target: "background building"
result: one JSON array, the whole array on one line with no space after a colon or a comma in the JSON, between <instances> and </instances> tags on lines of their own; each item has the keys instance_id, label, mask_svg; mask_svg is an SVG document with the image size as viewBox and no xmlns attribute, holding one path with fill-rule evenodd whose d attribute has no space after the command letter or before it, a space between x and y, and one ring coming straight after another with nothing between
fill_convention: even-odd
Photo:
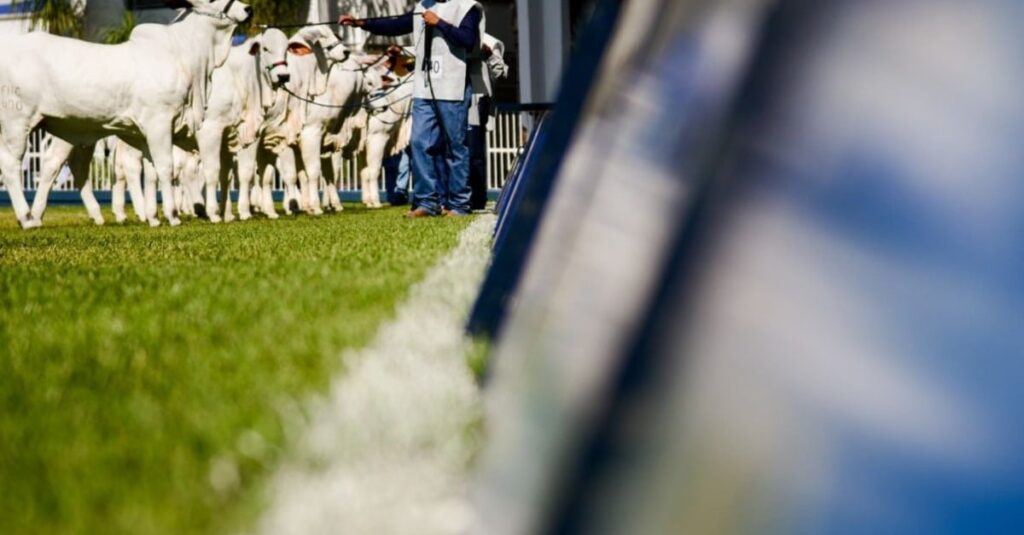
<instances>
[{"instance_id":1,"label":"background building","mask_svg":"<svg viewBox=\"0 0 1024 535\"><path fill-rule=\"evenodd\" d=\"M546 103L554 100L561 74L575 38L595 0L481 0L487 11L488 31L507 45L506 60L511 67L508 79L499 81L496 87L496 98L500 102ZM98 41L106 32L123 24L125 10L132 10L136 22L167 22L176 12L165 7L163 0L81 0L85 23L85 38ZM342 13L352 13L366 17L400 14L412 9L415 0L309 0L302 11L296 14L299 20L317 21L334 20ZM12 0L0 0L0 34L28 32L27 4L12 6ZM390 41L378 39L368 41L372 45ZM355 36L346 34L346 39L363 40Z\"/></svg>"}]
</instances>

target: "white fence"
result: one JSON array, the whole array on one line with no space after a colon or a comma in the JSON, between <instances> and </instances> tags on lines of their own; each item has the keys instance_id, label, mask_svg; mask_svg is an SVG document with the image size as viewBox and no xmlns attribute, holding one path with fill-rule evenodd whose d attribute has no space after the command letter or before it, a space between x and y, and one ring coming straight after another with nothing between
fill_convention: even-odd
<instances>
[{"instance_id":1,"label":"white fence","mask_svg":"<svg viewBox=\"0 0 1024 535\"><path fill-rule=\"evenodd\" d=\"M491 189L501 189L516 160L522 152L528 130L542 112L536 111L521 112L515 111L499 111L494 121L493 129L488 133L488 184ZM36 190L41 164L41 157L49 141L48 137L40 131L35 131L31 134L29 147L23 164L22 187L26 190ZM97 148L90 171L90 176L95 191L109 191L113 181L113 170L112 159L101 143ZM359 191L360 185L355 162L350 160L343 161L340 191ZM75 191L73 182L65 169L53 191ZM280 191L284 189L279 177L275 182L275 190ZM0 190L6 189L0 182Z\"/></svg>"}]
</instances>

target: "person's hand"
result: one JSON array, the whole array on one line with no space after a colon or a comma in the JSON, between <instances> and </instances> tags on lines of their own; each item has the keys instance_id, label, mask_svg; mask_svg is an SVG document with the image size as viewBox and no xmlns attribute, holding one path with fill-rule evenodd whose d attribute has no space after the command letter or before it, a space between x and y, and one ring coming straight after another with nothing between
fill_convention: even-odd
<instances>
[{"instance_id":1,"label":"person's hand","mask_svg":"<svg viewBox=\"0 0 1024 535\"><path fill-rule=\"evenodd\" d=\"M403 48L397 45L392 45L387 49L386 54L389 56L396 57L400 56L404 54Z\"/></svg>"},{"instance_id":2,"label":"person's hand","mask_svg":"<svg viewBox=\"0 0 1024 535\"><path fill-rule=\"evenodd\" d=\"M339 19L339 25L346 26L359 27L363 26L363 21L354 17L349 14L345 14L347 15L342 15Z\"/></svg>"},{"instance_id":3,"label":"person's hand","mask_svg":"<svg viewBox=\"0 0 1024 535\"><path fill-rule=\"evenodd\" d=\"M441 20L439 16L435 13L428 10L423 13L423 18L427 26L435 27L439 24Z\"/></svg>"}]
</instances>

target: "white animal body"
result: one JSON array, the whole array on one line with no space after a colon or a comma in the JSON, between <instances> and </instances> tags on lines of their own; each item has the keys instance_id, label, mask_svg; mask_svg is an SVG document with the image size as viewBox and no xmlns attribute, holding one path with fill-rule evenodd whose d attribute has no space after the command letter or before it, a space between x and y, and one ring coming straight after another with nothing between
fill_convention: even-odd
<instances>
[{"instance_id":1,"label":"white animal body","mask_svg":"<svg viewBox=\"0 0 1024 535\"><path fill-rule=\"evenodd\" d=\"M365 153L362 170L360 172L363 205L372 208L380 208L380 177L384 158L401 153L408 145L411 132L411 123L410 114L413 94L412 73L396 81L397 86L382 87L384 97L375 99L371 94L365 137Z\"/></svg>"},{"instance_id":2,"label":"white animal body","mask_svg":"<svg viewBox=\"0 0 1024 535\"><path fill-rule=\"evenodd\" d=\"M172 147L175 136L194 132L204 117L210 73L226 60L235 26L251 16L251 8L240 1L178 0L189 9L172 25L142 24L135 29L129 41L118 45L100 45L38 32L0 39L5 59L0 60L0 86L18 88L12 105L0 108L0 169L10 192L18 221L26 228L39 226L46 204L46 197L60 168L67 160L91 216L99 223L103 220L86 178L96 141L113 134L150 155L166 198L171 198ZM31 215L20 187L20 171L29 132L38 125L55 137L43 159L43 178ZM170 203L164 207L165 216L172 225L180 224Z\"/></svg>"},{"instance_id":3,"label":"white animal body","mask_svg":"<svg viewBox=\"0 0 1024 535\"><path fill-rule=\"evenodd\" d=\"M220 210L216 194L219 183L225 204L224 219L230 221L233 217L228 193L230 173L233 169L239 182L239 200L238 207L240 218L247 221L251 216L250 186L255 170L255 152L259 141L266 130L284 121L287 110L284 96L279 87L290 80L288 38L279 29L269 29L232 50L225 65L213 73L211 97L205 120L197 135L197 141L202 160L206 191L205 203L196 200L196 208L203 204L212 222L220 221Z\"/></svg>"},{"instance_id":4,"label":"white animal body","mask_svg":"<svg viewBox=\"0 0 1024 535\"><path fill-rule=\"evenodd\" d=\"M232 48L224 65L214 70L210 84L210 95L204 120L194 140L199 152L187 151L176 146L174 154L174 207L181 214L208 216L213 223L233 219L228 182L232 169L238 177L242 175L236 168L235 153L255 143L264 122L274 117L273 106L277 86L288 79L286 51L288 39L279 29L268 29L260 35ZM118 147L115 168L118 172L115 187L132 186L140 182L140 175L145 168L148 215L155 215L155 179L150 163L141 153L122 142ZM239 207L243 219L248 219L248 188L240 187ZM119 207L115 196L114 211L120 222L123 212L123 195ZM218 184L224 201L223 213L217 198ZM283 109L276 114L283 116Z\"/></svg>"},{"instance_id":5,"label":"white animal body","mask_svg":"<svg viewBox=\"0 0 1024 535\"><path fill-rule=\"evenodd\" d=\"M276 165L285 185L286 194L285 211L291 213L297 209L316 215L322 214L319 189L322 178L333 185L335 181L330 154L324 155L324 146L333 142L331 136L341 130L346 119L360 110L363 93L363 66L344 46L332 32L321 27L310 27L294 37L290 45L289 69L292 78L286 85L287 115L285 121L267 129L259 152L257 170L263 181L260 195L263 197L262 210L272 217L274 208L270 198L270 181L274 177L268 166ZM340 208L340 200L335 187L330 187L327 192L328 206Z\"/></svg>"}]
</instances>

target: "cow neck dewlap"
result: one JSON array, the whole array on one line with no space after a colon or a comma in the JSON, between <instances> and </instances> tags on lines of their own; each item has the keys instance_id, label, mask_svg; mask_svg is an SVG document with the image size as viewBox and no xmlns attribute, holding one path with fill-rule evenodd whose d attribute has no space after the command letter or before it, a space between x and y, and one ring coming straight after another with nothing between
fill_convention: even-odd
<instances>
[{"instance_id":1,"label":"cow neck dewlap","mask_svg":"<svg viewBox=\"0 0 1024 535\"><path fill-rule=\"evenodd\" d=\"M188 13L184 18L170 26L169 30L173 36L179 62L190 78L190 86L188 108L192 111L179 119L179 129L188 129L193 136L204 121L206 108L210 95L212 71L225 61L230 50L230 40L236 24L225 24L219 20Z\"/></svg>"}]
</instances>

